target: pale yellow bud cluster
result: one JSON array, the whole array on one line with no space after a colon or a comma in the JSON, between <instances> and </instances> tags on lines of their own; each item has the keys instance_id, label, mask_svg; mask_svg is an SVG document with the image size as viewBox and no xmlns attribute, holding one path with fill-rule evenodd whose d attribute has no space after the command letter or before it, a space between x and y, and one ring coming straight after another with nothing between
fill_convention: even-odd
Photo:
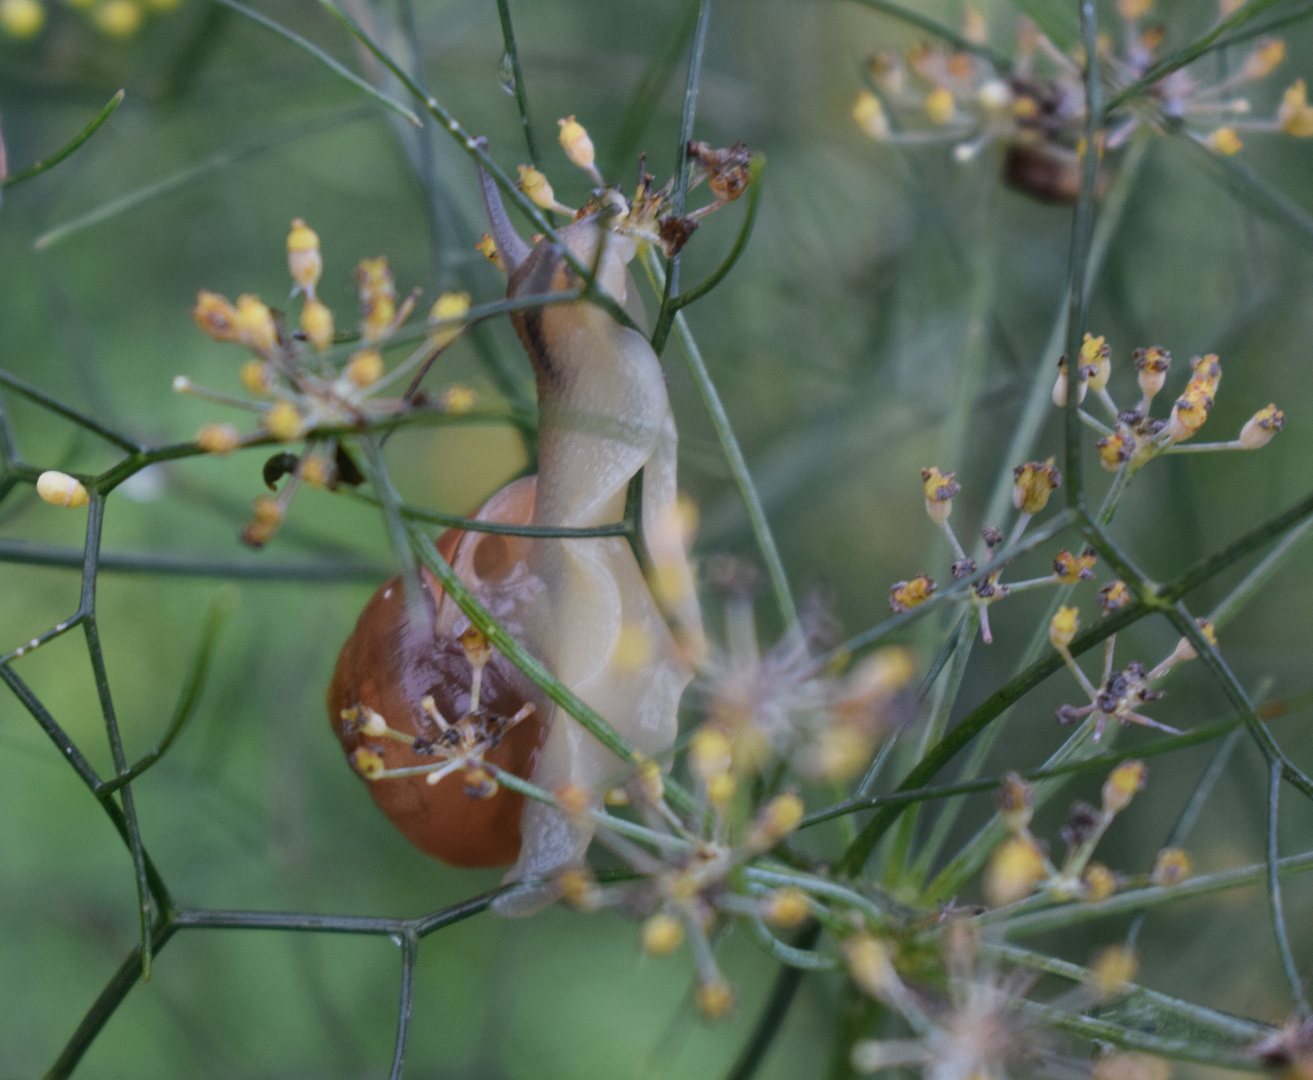
<instances>
[{"instance_id":1,"label":"pale yellow bud cluster","mask_svg":"<svg viewBox=\"0 0 1313 1080\"><path fill-rule=\"evenodd\" d=\"M1080 581L1093 579L1094 575L1094 567L1097 562L1097 553L1091 548L1087 548L1078 555L1074 555L1065 549L1061 550L1053 562L1052 567L1056 579L1063 584L1074 584Z\"/></svg>"}]
</instances>

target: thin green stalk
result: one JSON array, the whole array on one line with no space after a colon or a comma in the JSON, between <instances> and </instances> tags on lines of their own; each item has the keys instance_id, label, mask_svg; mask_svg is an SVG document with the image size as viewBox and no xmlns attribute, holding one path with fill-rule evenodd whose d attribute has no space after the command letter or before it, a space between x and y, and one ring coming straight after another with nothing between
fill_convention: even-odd
<instances>
[{"instance_id":1,"label":"thin green stalk","mask_svg":"<svg viewBox=\"0 0 1313 1080\"><path fill-rule=\"evenodd\" d=\"M1275 939L1284 974L1289 985L1298 1015L1304 1020L1310 1016L1310 1006L1294 958L1289 939L1284 912L1278 872L1279 830L1279 801L1282 773L1281 762L1274 760L1270 762L1267 807L1266 850L1267 890Z\"/></svg>"},{"instance_id":2,"label":"thin green stalk","mask_svg":"<svg viewBox=\"0 0 1313 1080\"><path fill-rule=\"evenodd\" d=\"M64 404L38 388L4 370L0 370L0 385L6 386L41 407L66 419L130 453L141 453L146 449L142 444L101 424L93 418Z\"/></svg>"},{"instance_id":3,"label":"thin green stalk","mask_svg":"<svg viewBox=\"0 0 1313 1080\"><path fill-rule=\"evenodd\" d=\"M402 1080L413 1005L414 978L417 962L418 938L412 931L402 935L399 942L401 948L402 962L400 981L400 997L397 1028L390 1080Z\"/></svg>"},{"instance_id":4,"label":"thin green stalk","mask_svg":"<svg viewBox=\"0 0 1313 1080\"><path fill-rule=\"evenodd\" d=\"M496 0L499 19L503 38L504 56L509 59L513 82L513 90L530 161L536 168L541 168L541 159L531 123L527 94L509 8L509 0Z\"/></svg>"},{"instance_id":5,"label":"thin green stalk","mask_svg":"<svg viewBox=\"0 0 1313 1080\"><path fill-rule=\"evenodd\" d=\"M49 157L35 163L29 167L7 177L0 177L0 188L6 190L18 184L34 178L53 168L69 157L87 141L104 124L123 101L126 91L121 88L108 102L91 122L67 144Z\"/></svg>"},{"instance_id":6,"label":"thin green stalk","mask_svg":"<svg viewBox=\"0 0 1313 1080\"><path fill-rule=\"evenodd\" d=\"M735 484L744 503L759 550L765 564L781 621L787 632L793 632L798 625L797 610L783 565L757 490L723 404L683 313L676 312L673 322L690 370L729 466ZM664 272L655 253L649 251L646 266L659 291L665 288Z\"/></svg>"}]
</instances>

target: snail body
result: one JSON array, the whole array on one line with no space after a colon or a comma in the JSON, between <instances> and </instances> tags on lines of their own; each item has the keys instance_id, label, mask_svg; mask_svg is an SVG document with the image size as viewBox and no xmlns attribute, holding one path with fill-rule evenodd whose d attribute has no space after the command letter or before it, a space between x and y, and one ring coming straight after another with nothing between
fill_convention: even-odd
<instances>
[{"instance_id":1,"label":"snail body","mask_svg":"<svg viewBox=\"0 0 1313 1080\"><path fill-rule=\"evenodd\" d=\"M480 601L566 685L646 755L659 755L674 743L679 702L701 642L700 613L682 541L670 538L676 517L676 434L660 362L643 334L616 321L603 307L583 300L516 312L514 326L535 370L539 403L538 474L502 488L479 513L485 519L525 522L539 526L586 528L621 521L631 479L643 476L642 531L659 564L665 613L658 605L627 541L620 537L567 539L469 535L448 543L454 570ZM503 790L487 802L502 801L472 824L469 809L451 805L468 796L455 773L434 786L450 797L407 807L401 815L375 790L375 798L409 838L429 854L459 865L493 865L516 859L507 880L531 879L496 902L503 915L529 914L553 899L542 879L583 858L592 830L542 802L526 802L515 823L506 824L517 806ZM496 751L510 755L503 767L552 792L568 784L593 792L625 768L610 751L497 655L486 670L506 687L497 711L533 706L533 719L508 731ZM483 176L484 192L498 252L508 274L508 299L574 288L580 284L561 247L545 240L531 247L512 229L491 179ZM597 267L597 286L621 304L640 325L644 315L626 265L636 253L633 241L586 217L556 232L581 265ZM395 584L387 601L376 595L342 654L330 696L330 716L355 705L374 655L367 638L383 631L408 642L408 633L376 629L371 607L377 605L380 619L405 619ZM451 653L450 643L469 623L427 578L436 614L434 625L415 629L414 654ZM414 699L426 679L402 661L372 673L378 698L422 718ZM666 617L682 630L680 643L672 633Z\"/></svg>"}]
</instances>

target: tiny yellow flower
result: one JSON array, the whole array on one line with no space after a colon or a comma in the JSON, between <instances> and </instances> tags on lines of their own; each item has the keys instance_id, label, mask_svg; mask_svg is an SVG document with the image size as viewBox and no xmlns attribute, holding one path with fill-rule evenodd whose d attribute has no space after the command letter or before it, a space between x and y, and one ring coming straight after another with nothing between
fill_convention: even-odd
<instances>
[{"instance_id":1,"label":"tiny yellow flower","mask_svg":"<svg viewBox=\"0 0 1313 1080\"><path fill-rule=\"evenodd\" d=\"M53 470L48 470L40 474L37 480L36 489L40 498L48 504L69 508L75 508L87 505L89 498L88 491L81 482L65 473Z\"/></svg>"},{"instance_id":2,"label":"tiny yellow flower","mask_svg":"<svg viewBox=\"0 0 1313 1080\"><path fill-rule=\"evenodd\" d=\"M1147 768L1142 760L1128 760L1114 768L1107 778L1102 789L1102 800L1104 812L1112 814L1119 814L1129 805L1133 798L1147 784Z\"/></svg>"},{"instance_id":3,"label":"tiny yellow flower","mask_svg":"<svg viewBox=\"0 0 1313 1080\"><path fill-rule=\"evenodd\" d=\"M430 348L436 350L445 348L463 332L465 325L461 320L468 314L471 304L470 294L465 292L444 292L436 299L430 310L428 321L433 329L429 337Z\"/></svg>"},{"instance_id":4,"label":"tiny yellow flower","mask_svg":"<svg viewBox=\"0 0 1313 1080\"><path fill-rule=\"evenodd\" d=\"M323 266L319 236L303 219L297 218L292 221L286 244L288 268L297 289L311 299L315 298L315 289L322 273Z\"/></svg>"},{"instance_id":5,"label":"tiny yellow flower","mask_svg":"<svg viewBox=\"0 0 1313 1080\"><path fill-rule=\"evenodd\" d=\"M1094 575L1094 567L1097 561L1097 553L1091 548L1087 548L1077 556L1064 549L1059 552L1052 565L1053 571L1060 583L1067 584L1074 584L1079 581L1092 579Z\"/></svg>"},{"instance_id":6,"label":"tiny yellow flower","mask_svg":"<svg viewBox=\"0 0 1313 1080\"><path fill-rule=\"evenodd\" d=\"M517 185L531 201L541 208L551 210L564 209L556 200L552 186L545 175L532 165L519 165L518 170L520 179Z\"/></svg>"},{"instance_id":7,"label":"tiny yellow flower","mask_svg":"<svg viewBox=\"0 0 1313 1080\"><path fill-rule=\"evenodd\" d=\"M722 979L718 978L700 983L695 993L695 1001L699 1010L707 1019L716 1020L722 1019L732 1010L734 1003L734 995L728 983Z\"/></svg>"},{"instance_id":8,"label":"tiny yellow flower","mask_svg":"<svg viewBox=\"0 0 1313 1080\"><path fill-rule=\"evenodd\" d=\"M737 782L734 776L728 773L721 773L710 778L706 784L707 797L710 803L723 809L732 800L737 788Z\"/></svg>"},{"instance_id":9,"label":"tiny yellow flower","mask_svg":"<svg viewBox=\"0 0 1313 1080\"><path fill-rule=\"evenodd\" d=\"M1046 875L1044 860L1034 841L1028 837L1014 835L1007 838L995 850L986 868L982 883L986 900L991 907L1002 907L1030 896Z\"/></svg>"},{"instance_id":10,"label":"tiny yellow flower","mask_svg":"<svg viewBox=\"0 0 1313 1080\"><path fill-rule=\"evenodd\" d=\"M1134 357L1138 373L1137 379L1142 392L1150 400L1162 389L1171 361L1170 352L1160 347L1154 346L1136 350Z\"/></svg>"},{"instance_id":11,"label":"tiny yellow flower","mask_svg":"<svg viewBox=\"0 0 1313 1080\"><path fill-rule=\"evenodd\" d=\"M351 356L344 373L349 381L360 389L367 388L383 376L385 366L384 361L378 350L370 348L358 351Z\"/></svg>"},{"instance_id":12,"label":"tiny yellow flower","mask_svg":"<svg viewBox=\"0 0 1313 1080\"><path fill-rule=\"evenodd\" d=\"M794 793L784 793L774 798L761 809L753 823L745 842L748 847L755 850L769 850L794 831L798 826L805 812L805 807L801 799Z\"/></svg>"},{"instance_id":13,"label":"tiny yellow flower","mask_svg":"<svg viewBox=\"0 0 1313 1080\"><path fill-rule=\"evenodd\" d=\"M364 340L368 343L373 343L381 339L391 330L397 314L395 287L393 276L386 257L379 256L362 260L357 266L355 271L362 317L361 329Z\"/></svg>"},{"instance_id":14,"label":"tiny yellow flower","mask_svg":"<svg viewBox=\"0 0 1313 1080\"><path fill-rule=\"evenodd\" d=\"M1129 589L1124 581L1118 579L1110 582L1101 588L1099 592L1099 603L1102 611L1106 615L1125 607L1131 600L1131 595Z\"/></svg>"},{"instance_id":15,"label":"tiny yellow flower","mask_svg":"<svg viewBox=\"0 0 1313 1080\"><path fill-rule=\"evenodd\" d=\"M109 37L124 39L133 35L139 27L143 14L141 7L133 0L108 0L95 10L93 17L98 27Z\"/></svg>"},{"instance_id":16,"label":"tiny yellow flower","mask_svg":"<svg viewBox=\"0 0 1313 1080\"><path fill-rule=\"evenodd\" d=\"M1055 406L1062 408L1067 405L1069 376L1067 360L1065 356L1059 359L1058 366L1058 373L1052 393L1052 400ZM1088 380L1089 372L1085 365L1078 365L1077 372L1078 381L1077 398L1077 404L1083 402L1089 387Z\"/></svg>"},{"instance_id":17,"label":"tiny yellow flower","mask_svg":"<svg viewBox=\"0 0 1313 1080\"><path fill-rule=\"evenodd\" d=\"M1118 885L1116 875L1106 866L1097 862L1091 862L1087 867L1082 877L1082 883L1084 887L1083 900L1095 902L1111 897L1117 891Z\"/></svg>"},{"instance_id":18,"label":"tiny yellow flower","mask_svg":"<svg viewBox=\"0 0 1313 1080\"><path fill-rule=\"evenodd\" d=\"M899 979L895 969L891 948L886 942L864 932L859 932L845 939L842 943L844 956L849 973L857 987L871 997L882 1000L898 987Z\"/></svg>"},{"instance_id":19,"label":"tiny yellow flower","mask_svg":"<svg viewBox=\"0 0 1313 1080\"><path fill-rule=\"evenodd\" d=\"M1148 13L1153 5L1153 0L1118 0L1117 5L1118 14L1123 18L1129 20L1138 20Z\"/></svg>"},{"instance_id":20,"label":"tiny yellow flower","mask_svg":"<svg viewBox=\"0 0 1313 1080\"><path fill-rule=\"evenodd\" d=\"M1069 606L1060 606L1052 618L1050 623L1049 638L1055 648L1061 650L1070 646L1080 628L1079 608Z\"/></svg>"},{"instance_id":21,"label":"tiny yellow flower","mask_svg":"<svg viewBox=\"0 0 1313 1080\"><path fill-rule=\"evenodd\" d=\"M557 887L563 900L573 908L583 911L592 911L598 909L601 900L600 891L593 877L586 869L572 868L564 871L557 877Z\"/></svg>"},{"instance_id":22,"label":"tiny yellow flower","mask_svg":"<svg viewBox=\"0 0 1313 1080\"><path fill-rule=\"evenodd\" d=\"M954 481L955 473L942 474L936 466L921 469L921 476L927 514L938 524L942 525L950 517L952 506L952 498L961 491L961 486Z\"/></svg>"},{"instance_id":23,"label":"tiny yellow flower","mask_svg":"<svg viewBox=\"0 0 1313 1080\"><path fill-rule=\"evenodd\" d=\"M761 918L771 926L781 929L791 929L800 925L810 917L812 908L808 897L802 890L792 887L785 887L773 891L762 898L760 910Z\"/></svg>"},{"instance_id":24,"label":"tiny yellow flower","mask_svg":"<svg viewBox=\"0 0 1313 1080\"><path fill-rule=\"evenodd\" d=\"M1308 104L1306 86L1304 79L1298 79L1285 91L1278 113L1278 121L1283 131L1294 137L1301 138L1313 136L1313 108Z\"/></svg>"},{"instance_id":25,"label":"tiny yellow flower","mask_svg":"<svg viewBox=\"0 0 1313 1080\"><path fill-rule=\"evenodd\" d=\"M200 290L197 294L196 304L193 309L193 317L202 330L214 340L222 342L235 342L239 340L238 315L237 309L222 295L206 290Z\"/></svg>"},{"instance_id":26,"label":"tiny yellow flower","mask_svg":"<svg viewBox=\"0 0 1313 1080\"><path fill-rule=\"evenodd\" d=\"M1172 442L1180 442L1191 438L1203 425L1213 405L1213 398L1191 383L1183 395L1177 399L1169 416L1168 431Z\"/></svg>"},{"instance_id":27,"label":"tiny yellow flower","mask_svg":"<svg viewBox=\"0 0 1313 1080\"><path fill-rule=\"evenodd\" d=\"M858 127L871 139L878 141L887 139L891 133L888 120L878 96L868 89L864 89L859 93L852 110L852 116Z\"/></svg>"},{"instance_id":28,"label":"tiny yellow flower","mask_svg":"<svg viewBox=\"0 0 1313 1080\"><path fill-rule=\"evenodd\" d=\"M1080 365L1089 371L1088 380L1088 388L1097 392L1105 388L1109 380L1111 368L1110 361L1110 347L1103 336L1094 337L1087 332L1084 337L1080 353Z\"/></svg>"},{"instance_id":29,"label":"tiny yellow flower","mask_svg":"<svg viewBox=\"0 0 1313 1080\"><path fill-rule=\"evenodd\" d=\"M1173 654L1177 660L1192 660L1197 658L1198 653L1193 643L1187 637L1182 637L1178 642ZM1201 618L1196 618L1196 624L1209 644L1216 647L1218 641L1214 624Z\"/></svg>"},{"instance_id":30,"label":"tiny yellow flower","mask_svg":"<svg viewBox=\"0 0 1313 1080\"><path fill-rule=\"evenodd\" d=\"M308 340L315 349L322 352L332 346L335 329L333 313L324 303L312 297L303 306L300 317L300 325Z\"/></svg>"},{"instance_id":31,"label":"tiny yellow flower","mask_svg":"<svg viewBox=\"0 0 1313 1080\"><path fill-rule=\"evenodd\" d=\"M208 423L201 428L196 437L196 444L209 455L226 455L241 445L241 435L233 425L225 423Z\"/></svg>"},{"instance_id":32,"label":"tiny yellow flower","mask_svg":"<svg viewBox=\"0 0 1313 1080\"><path fill-rule=\"evenodd\" d=\"M1222 156L1232 156L1240 152L1243 148L1243 143L1235 129L1231 127L1222 127L1213 131L1205 140L1205 145L1214 152Z\"/></svg>"},{"instance_id":33,"label":"tiny yellow flower","mask_svg":"<svg viewBox=\"0 0 1313 1080\"><path fill-rule=\"evenodd\" d=\"M688 761L691 772L699 779L705 782L718 775L728 772L732 762L732 747L729 739L717 727L705 726L696 732L690 744Z\"/></svg>"},{"instance_id":34,"label":"tiny yellow flower","mask_svg":"<svg viewBox=\"0 0 1313 1080\"><path fill-rule=\"evenodd\" d=\"M660 912L650 917L642 924L641 939L643 951L652 956L663 956L672 953L684 942L684 927L682 921L677 917L668 913Z\"/></svg>"},{"instance_id":35,"label":"tiny yellow flower","mask_svg":"<svg viewBox=\"0 0 1313 1080\"><path fill-rule=\"evenodd\" d=\"M1014 469L1013 503L1015 508L1027 514L1034 514L1044 509L1052 492L1062 484L1061 475L1054 465L1054 459L1050 457L1045 463L1029 462Z\"/></svg>"},{"instance_id":36,"label":"tiny yellow flower","mask_svg":"<svg viewBox=\"0 0 1313 1080\"><path fill-rule=\"evenodd\" d=\"M1187 852L1183 848L1169 847L1158 851L1151 877L1153 884L1159 886L1171 886L1181 883L1191 876L1192 862Z\"/></svg>"},{"instance_id":37,"label":"tiny yellow flower","mask_svg":"<svg viewBox=\"0 0 1313 1080\"><path fill-rule=\"evenodd\" d=\"M266 354L274 350L277 342L277 331L271 311L258 297L252 294L243 294L237 298L235 324L239 341L257 353Z\"/></svg>"},{"instance_id":38,"label":"tiny yellow flower","mask_svg":"<svg viewBox=\"0 0 1313 1080\"><path fill-rule=\"evenodd\" d=\"M270 365L259 360L252 359L244 363L239 373L239 380L246 391L255 396L265 396L271 391L273 384L273 373Z\"/></svg>"},{"instance_id":39,"label":"tiny yellow flower","mask_svg":"<svg viewBox=\"0 0 1313 1080\"><path fill-rule=\"evenodd\" d=\"M1096 441L1096 447L1098 451L1101 465L1108 471L1116 472L1133 457L1139 443L1133 432L1124 426L1120 426L1113 433Z\"/></svg>"},{"instance_id":40,"label":"tiny yellow flower","mask_svg":"<svg viewBox=\"0 0 1313 1080\"><path fill-rule=\"evenodd\" d=\"M468 387L461 384L455 384L445 389L441 396L440 403L444 411L456 415L462 415L471 411L477 402L477 397L474 391Z\"/></svg>"},{"instance_id":41,"label":"tiny yellow flower","mask_svg":"<svg viewBox=\"0 0 1313 1080\"><path fill-rule=\"evenodd\" d=\"M1273 404L1257 411L1244 425L1238 439L1239 443L1246 449L1254 449L1264 447L1284 426L1285 420L1284 413Z\"/></svg>"},{"instance_id":42,"label":"tiny yellow flower","mask_svg":"<svg viewBox=\"0 0 1313 1080\"><path fill-rule=\"evenodd\" d=\"M1015 772L1008 772L996 795L996 800L1000 815L1005 823L1011 831L1018 832L1027 828L1033 815L1034 788Z\"/></svg>"},{"instance_id":43,"label":"tiny yellow flower","mask_svg":"<svg viewBox=\"0 0 1313 1080\"><path fill-rule=\"evenodd\" d=\"M935 592L937 587L934 581L925 574L919 574L909 581L898 582L890 589L890 606L895 613L903 613L925 602Z\"/></svg>"},{"instance_id":44,"label":"tiny yellow flower","mask_svg":"<svg viewBox=\"0 0 1313 1080\"><path fill-rule=\"evenodd\" d=\"M1266 78L1285 58L1286 47L1281 39L1272 38L1260 41L1245 61L1244 72L1247 79L1256 80Z\"/></svg>"},{"instance_id":45,"label":"tiny yellow flower","mask_svg":"<svg viewBox=\"0 0 1313 1080\"><path fill-rule=\"evenodd\" d=\"M942 86L937 88L928 95L924 104L924 108L927 116L932 123L939 126L945 126L952 120L955 106L953 96L950 90Z\"/></svg>"},{"instance_id":46,"label":"tiny yellow flower","mask_svg":"<svg viewBox=\"0 0 1313 1080\"><path fill-rule=\"evenodd\" d=\"M276 439L283 442L292 441L301 434L302 416L294 405L286 401L278 401L264 416L264 427Z\"/></svg>"},{"instance_id":47,"label":"tiny yellow flower","mask_svg":"<svg viewBox=\"0 0 1313 1080\"><path fill-rule=\"evenodd\" d=\"M1124 944L1107 948L1099 954L1091 965L1093 987L1102 999L1123 994L1134 978L1138 969L1138 959L1134 949Z\"/></svg>"},{"instance_id":48,"label":"tiny yellow flower","mask_svg":"<svg viewBox=\"0 0 1313 1080\"><path fill-rule=\"evenodd\" d=\"M303 458L299 467L298 474L301 480L310 486L323 488L328 486L332 478L328 463L321 457L317 455Z\"/></svg>"},{"instance_id":49,"label":"tiny yellow flower","mask_svg":"<svg viewBox=\"0 0 1313 1080\"><path fill-rule=\"evenodd\" d=\"M361 746L352 751L350 755L350 762L359 774L367 780L376 779L386 766L382 754L373 748Z\"/></svg>"},{"instance_id":50,"label":"tiny yellow flower","mask_svg":"<svg viewBox=\"0 0 1313 1080\"><path fill-rule=\"evenodd\" d=\"M497 249L495 241L490 234L485 233L475 247L488 261L504 272L506 268Z\"/></svg>"},{"instance_id":51,"label":"tiny yellow flower","mask_svg":"<svg viewBox=\"0 0 1313 1080\"><path fill-rule=\"evenodd\" d=\"M0 27L11 37L21 40L33 37L43 28L46 17L45 7L37 0L0 0Z\"/></svg>"},{"instance_id":52,"label":"tiny yellow flower","mask_svg":"<svg viewBox=\"0 0 1313 1080\"><path fill-rule=\"evenodd\" d=\"M560 128L558 136L559 143L571 162L579 168L591 171L594 167L595 152L593 144L585 128L572 116L557 121Z\"/></svg>"}]
</instances>

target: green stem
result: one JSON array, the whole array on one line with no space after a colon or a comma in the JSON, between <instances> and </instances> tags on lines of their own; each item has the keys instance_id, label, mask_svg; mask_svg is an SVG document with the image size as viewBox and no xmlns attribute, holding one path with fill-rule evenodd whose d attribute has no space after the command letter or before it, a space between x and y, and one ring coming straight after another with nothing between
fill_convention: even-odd
<instances>
[{"instance_id":1,"label":"green stem","mask_svg":"<svg viewBox=\"0 0 1313 1080\"><path fill-rule=\"evenodd\" d=\"M69 157L87 141L109 118L124 100L126 90L120 89L108 102L91 122L66 145L48 158L38 161L31 166L6 178L0 178L0 188L6 189L31 179L53 168Z\"/></svg>"}]
</instances>

